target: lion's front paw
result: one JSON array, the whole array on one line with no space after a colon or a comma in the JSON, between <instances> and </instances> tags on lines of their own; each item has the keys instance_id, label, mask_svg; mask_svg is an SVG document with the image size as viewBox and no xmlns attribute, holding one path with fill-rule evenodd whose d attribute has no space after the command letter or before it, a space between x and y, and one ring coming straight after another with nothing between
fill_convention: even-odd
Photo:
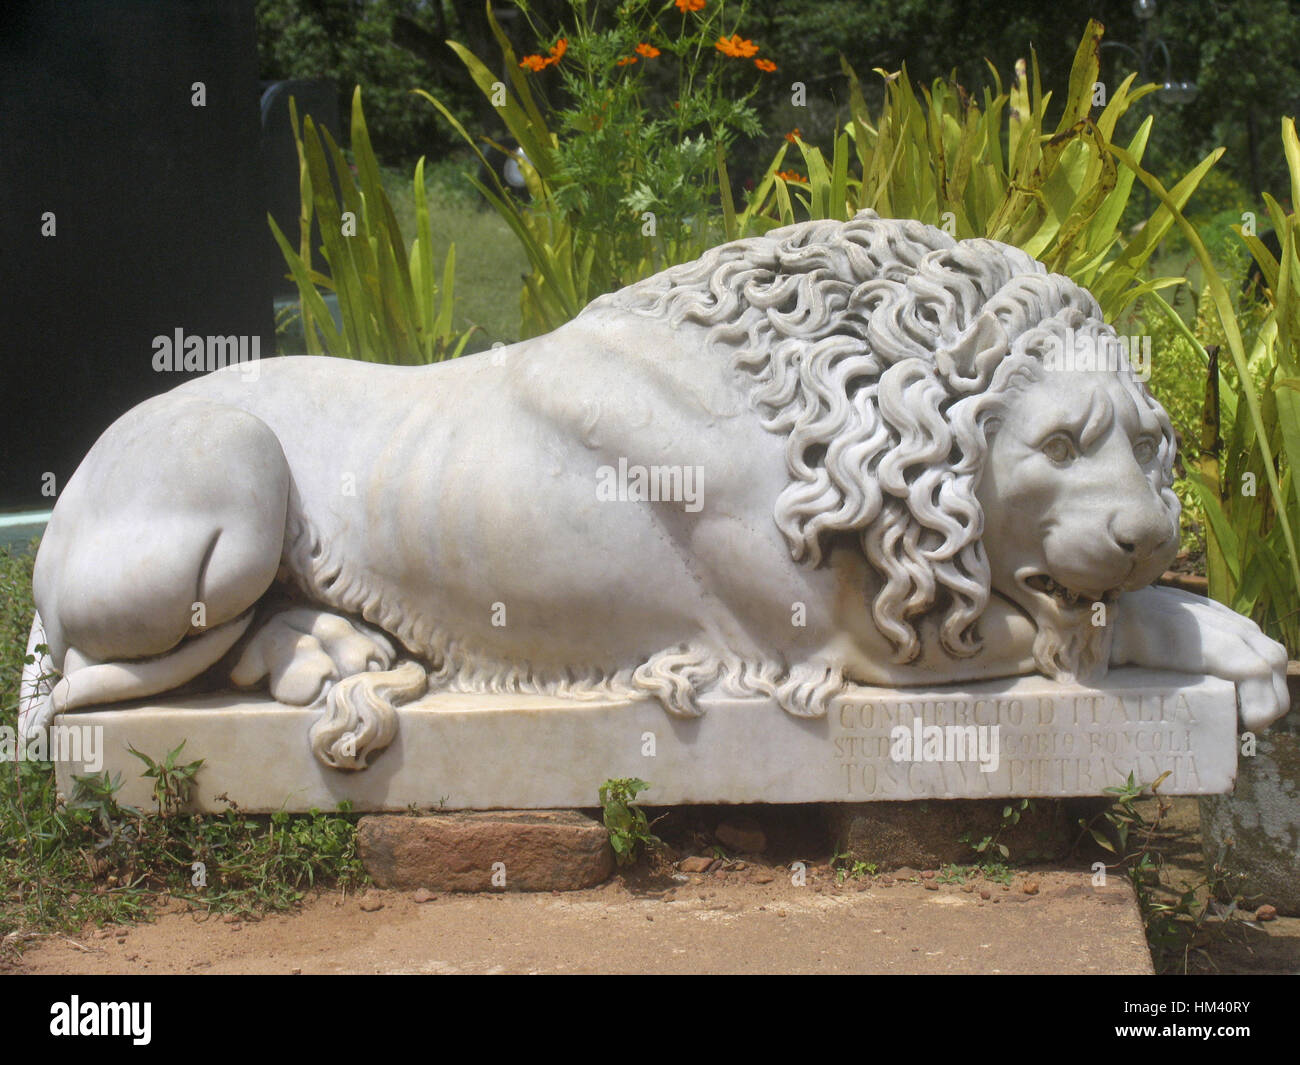
<instances>
[{"instance_id":1,"label":"lion's front paw","mask_svg":"<svg viewBox=\"0 0 1300 1065\"><path fill-rule=\"evenodd\" d=\"M1148 588L1125 597L1113 657L1114 664L1134 664L1218 676L1236 683L1241 724L1248 730L1263 729L1286 714L1291 706L1286 680L1287 653L1284 647L1264 634L1253 621L1212 600L1167 588Z\"/></svg>"}]
</instances>

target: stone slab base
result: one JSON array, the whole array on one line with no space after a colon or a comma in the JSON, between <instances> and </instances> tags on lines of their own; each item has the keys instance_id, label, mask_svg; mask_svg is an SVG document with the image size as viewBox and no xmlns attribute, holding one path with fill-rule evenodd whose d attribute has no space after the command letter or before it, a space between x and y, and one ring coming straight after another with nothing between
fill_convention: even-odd
<instances>
[{"instance_id":1,"label":"stone slab base","mask_svg":"<svg viewBox=\"0 0 1300 1065\"><path fill-rule=\"evenodd\" d=\"M330 769L313 758L307 736L319 711L282 705L260 694L222 694L140 703L63 715L54 724L80 726L69 735L95 744L105 770L124 776L123 801L151 809L150 787L128 745L159 758L185 740L184 760L203 758L192 803L197 811L223 811L223 793L248 812L331 810L345 799L364 812L422 809L553 809L595 807L600 783L616 777L639 777L652 785L641 801L652 804L853 802L1024 796L1095 796L1132 774L1145 783L1170 770L1165 794L1215 794L1231 790L1236 769L1236 698L1231 683L1214 678L1124 668L1094 686L1061 685L1037 676L928 690L857 689L817 719L795 718L765 700L704 697L700 719L676 720L653 701L578 701L539 696L437 694L400 708L397 738L361 772ZM55 752L61 791L70 797L73 775L95 768L85 748ZM913 751L893 750L891 733L897 726L918 741ZM938 749L931 743L933 726L941 732Z\"/></svg>"},{"instance_id":2,"label":"stone slab base","mask_svg":"<svg viewBox=\"0 0 1300 1065\"><path fill-rule=\"evenodd\" d=\"M380 815L361 818L358 827L358 849L366 870L379 887L439 891L538 891L575 890L598 885L611 875L615 862L604 825L576 811L462 812L421 816Z\"/></svg>"}]
</instances>

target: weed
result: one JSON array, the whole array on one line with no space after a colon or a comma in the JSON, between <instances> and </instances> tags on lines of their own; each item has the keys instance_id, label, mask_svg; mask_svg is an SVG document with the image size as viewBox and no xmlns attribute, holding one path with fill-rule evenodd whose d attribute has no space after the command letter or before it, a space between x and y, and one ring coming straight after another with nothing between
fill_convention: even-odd
<instances>
[{"instance_id":1,"label":"weed","mask_svg":"<svg viewBox=\"0 0 1300 1065\"><path fill-rule=\"evenodd\" d=\"M131 754L142 761L147 767L141 777L154 780L153 793L158 813L164 817L175 815L188 803L196 775L203 765L203 759L181 765L176 764L176 760L185 745L184 740L159 762L155 762L151 757L132 746L128 748Z\"/></svg>"},{"instance_id":2,"label":"weed","mask_svg":"<svg viewBox=\"0 0 1300 1065\"><path fill-rule=\"evenodd\" d=\"M1033 800L1024 797L1008 804L1002 808L1000 825L991 835L987 835L977 842L973 841L969 832L962 833L957 841L966 843L980 856L989 857L996 852L1003 859L1009 858L1009 848L1000 841L1001 834L1018 823L1025 812L1034 810Z\"/></svg>"},{"instance_id":3,"label":"weed","mask_svg":"<svg viewBox=\"0 0 1300 1065\"><path fill-rule=\"evenodd\" d=\"M1080 820L1081 829L1099 845L1117 858L1107 869L1123 868L1132 883L1157 968L1162 972L1177 958L1184 973L1193 950L1203 952L1204 941L1211 931L1210 918L1217 917L1230 922L1236 915L1236 902L1221 910L1213 900L1224 878L1223 852L1202 878L1169 899L1162 854L1153 847L1162 832L1172 802L1157 789L1171 773L1167 771L1150 784L1138 783L1131 772L1124 785L1103 789L1113 797L1113 803L1090 821ZM1155 799L1155 817L1149 820L1136 804L1143 799Z\"/></svg>"},{"instance_id":4,"label":"weed","mask_svg":"<svg viewBox=\"0 0 1300 1065\"><path fill-rule=\"evenodd\" d=\"M603 818L617 862L620 866L634 863L644 850L661 846L663 842L650 832L651 825L642 809L634 802L636 795L650 787L647 783L635 778L608 779L599 789L599 803L603 810Z\"/></svg>"},{"instance_id":5,"label":"weed","mask_svg":"<svg viewBox=\"0 0 1300 1065\"><path fill-rule=\"evenodd\" d=\"M838 883L842 883L848 878L859 879L876 875L879 867L878 863L859 860L846 853L837 851L831 862Z\"/></svg>"}]
</instances>

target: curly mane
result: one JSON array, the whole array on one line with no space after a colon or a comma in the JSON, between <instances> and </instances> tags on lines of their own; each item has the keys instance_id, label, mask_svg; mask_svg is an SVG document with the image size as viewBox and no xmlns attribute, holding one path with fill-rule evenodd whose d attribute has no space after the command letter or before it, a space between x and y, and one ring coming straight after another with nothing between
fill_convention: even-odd
<instances>
[{"instance_id":1,"label":"curly mane","mask_svg":"<svg viewBox=\"0 0 1300 1065\"><path fill-rule=\"evenodd\" d=\"M592 302L590 309L615 307L708 328L708 341L734 353L734 367L752 380L751 398L767 430L787 434L786 459L790 482L775 502L775 519L795 559L820 564L830 536L854 532L882 583L871 606L876 624L895 647L897 662L913 661L922 651L916 621L940 611L939 641L950 655L971 656L980 646L976 625L990 597L990 570L982 545L983 513L975 495L995 417L1008 393L1039 377L1049 339L1071 329L1097 337L1114 335L1090 293L1013 247L981 238L958 242L938 229L910 220L884 220L866 210L847 223L825 221L788 227L714 248L694 261ZM1119 372L1140 407L1157 411L1162 428L1160 495L1172 509L1173 430L1166 415L1131 370Z\"/></svg>"}]
</instances>

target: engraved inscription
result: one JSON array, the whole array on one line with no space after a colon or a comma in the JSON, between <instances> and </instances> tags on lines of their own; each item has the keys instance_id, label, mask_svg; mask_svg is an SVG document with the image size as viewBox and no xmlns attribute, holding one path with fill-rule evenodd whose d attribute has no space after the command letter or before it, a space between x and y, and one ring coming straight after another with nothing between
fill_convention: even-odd
<instances>
[{"instance_id":1,"label":"engraved inscription","mask_svg":"<svg viewBox=\"0 0 1300 1065\"><path fill-rule=\"evenodd\" d=\"M838 789L844 800L901 799L950 794L968 796L1101 794L1104 788L1122 784L1131 773L1139 783L1150 782L1168 770L1171 774L1163 789L1169 793L1196 792L1201 786L1196 757L1199 716L1185 693L1119 692L1087 693L1046 696L843 700L831 713L831 742ZM899 745L891 746L891 731L901 727L920 736L927 727L996 729L1000 756L995 760L898 758Z\"/></svg>"}]
</instances>

